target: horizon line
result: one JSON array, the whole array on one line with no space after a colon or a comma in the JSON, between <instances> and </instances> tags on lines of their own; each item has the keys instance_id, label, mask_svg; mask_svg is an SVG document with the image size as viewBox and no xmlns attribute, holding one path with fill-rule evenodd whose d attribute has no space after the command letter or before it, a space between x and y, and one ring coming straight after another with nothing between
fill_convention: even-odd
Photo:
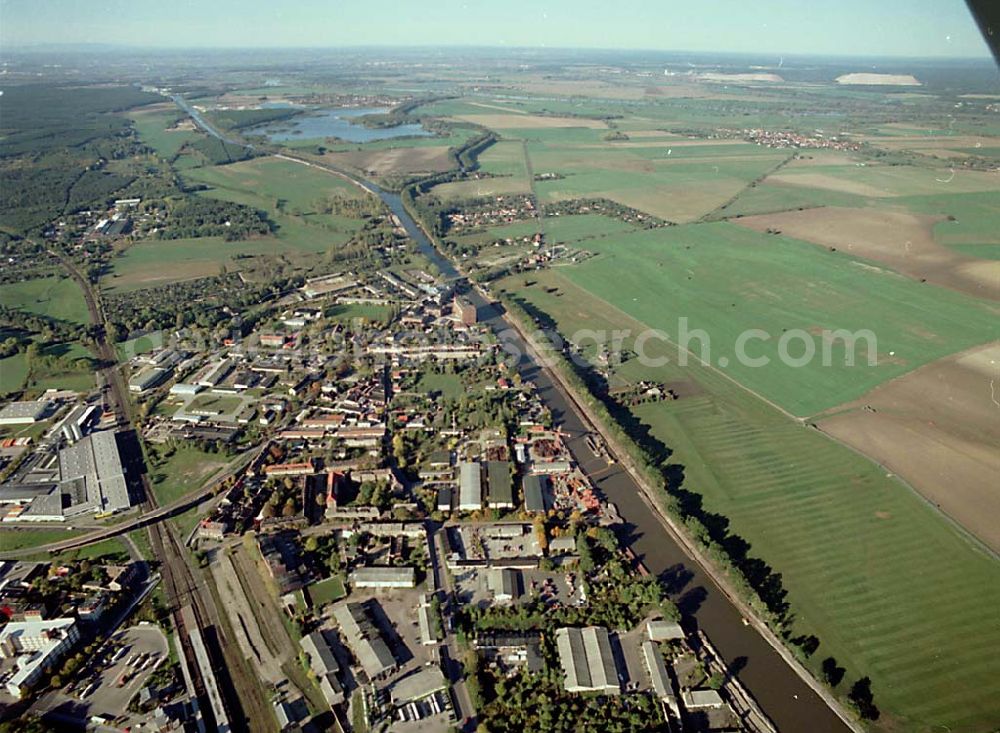
<instances>
[{"instance_id":1,"label":"horizon line","mask_svg":"<svg viewBox=\"0 0 1000 733\"><path fill-rule=\"evenodd\" d=\"M989 52L978 55L905 55L866 53L822 53L767 51L732 51L697 49L633 48L606 46L551 46L490 44L344 44L333 46L307 45L303 46L285 45L201 45L181 46L116 44L112 43L62 42L39 41L30 43L3 43L0 57L6 52L41 52L63 49L84 53L90 52L135 51L160 52L207 51L227 52L244 51L296 51L401 50L484 50L507 51L558 52L562 51L685 54L703 54L739 57L771 55L781 58L794 58L929 61L992 61L993 57Z\"/></svg>"}]
</instances>

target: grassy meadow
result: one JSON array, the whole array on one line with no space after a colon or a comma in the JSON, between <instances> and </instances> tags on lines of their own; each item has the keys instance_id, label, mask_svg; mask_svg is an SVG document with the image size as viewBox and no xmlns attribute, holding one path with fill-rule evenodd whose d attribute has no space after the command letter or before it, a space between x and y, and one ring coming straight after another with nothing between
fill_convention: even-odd
<instances>
[{"instance_id":1,"label":"grassy meadow","mask_svg":"<svg viewBox=\"0 0 1000 733\"><path fill-rule=\"evenodd\" d=\"M75 281L67 277L47 277L13 283L6 283L0 290L0 304L12 308L16 308L35 314L82 325L88 323L89 317L83 295Z\"/></svg>"},{"instance_id":2,"label":"grassy meadow","mask_svg":"<svg viewBox=\"0 0 1000 733\"><path fill-rule=\"evenodd\" d=\"M688 318L688 329L703 329L711 339L710 362L721 366L720 358L730 361L724 371L742 384L795 415L808 416L858 397L880 383L944 356L995 338L999 307L948 290L918 283L839 252L830 252L785 237L749 232L725 222L652 230L588 241L586 247L600 255L560 271L570 280L641 323L677 338L680 318ZM821 365L823 342L820 331L869 329L877 339L878 364L869 367L864 343L855 350L856 366L846 366L843 341L830 344L831 366ZM779 359L778 344L784 330L801 329L809 333L818 357L802 368L786 364ZM738 336L749 329L762 329L769 337L748 342L746 352L749 357L768 357L771 363L764 368L741 364L733 356ZM788 353L795 358L807 348L797 339L789 344ZM701 351L700 341L691 341L694 351Z\"/></svg>"}]
</instances>

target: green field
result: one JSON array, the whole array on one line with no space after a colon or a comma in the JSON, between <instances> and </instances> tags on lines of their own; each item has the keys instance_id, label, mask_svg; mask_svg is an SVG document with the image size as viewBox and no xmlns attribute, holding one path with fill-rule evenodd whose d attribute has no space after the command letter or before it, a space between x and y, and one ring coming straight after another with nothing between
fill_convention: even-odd
<instances>
[{"instance_id":1,"label":"green field","mask_svg":"<svg viewBox=\"0 0 1000 733\"><path fill-rule=\"evenodd\" d=\"M222 469L226 462L225 456L203 452L191 446L185 445L178 448L164 463L150 466L152 489L159 504L164 505L172 502L199 488Z\"/></svg>"},{"instance_id":2,"label":"green field","mask_svg":"<svg viewBox=\"0 0 1000 733\"><path fill-rule=\"evenodd\" d=\"M514 141L499 141L486 149L483 153L478 156L481 171L499 176L510 176L526 182L527 174L525 163L524 148L521 142Z\"/></svg>"},{"instance_id":3,"label":"green field","mask_svg":"<svg viewBox=\"0 0 1000 733\"><path fill-rule=\"evenodd\" d=\"M26 354L22 352L6 358L0 359L0 394L5 394L19 390L23 385L28 373L28 363Z\"/></svg>"},{"instance_id":4,"label":"green field","mask_svg":"<svg viewBox=\"0 0 1000 733\"><path fill-rule=\"evenodd\" d=\"M13 283L6 283L0 290L0 304L32 313L78 324L86 324L89 320L87 308L81 291L76 283L70 278L49 277Z\"/></svg>"},{"instance_id":5,"label":"green field","mask_svg":"<svg viewBox=\"0 0 1000 733\"><path fill-rule=\"evenodd\" d=\"M931 196L902 197L894 201L917 213L938 215L946 218L934 225L935 241L968 255L997 260L996 251L1000 241L1000 193L991 192L986 193L942 194Z\"/></svg>"},{"instance_id":6,"label":"green field","mask_svg":"<svg viewBox=\"0 0 1000 733\"><path fill-rule=\"evenodd\" d=\"M7 528L0 530L0 552L6 552L18 550L29 550L36 547L73 538L84 533L83 531L51 527L41 528L19 529Z\"/></svg>"},{"instance_id":7,"label":"green field","mask_svg":"<svg viewBox=\"0 0 1000 733\"><path fill-rule=\"evenodd\" d=\"M444 373L439 374L427 372L422 375L416 389L422 393L438 392L444 397L448 399L457 399L462 396L465 390L460 377L454 374Z\"/></svg>"},{"instance_id":8,"label":"green field","mask_svg":"<svg viewBox=\"0 0 1000 733\"><path fill-rule=\"evenodd\" d=\"M205 184L213 188L212 196L267 209L278 208L274 205L280 201L286 211L292 212L297 209L305 213L317 211L322 202L332 197L356 197L362 195L360 189L338 176L292 162L274 158L259 158L253 160L222 166L208 167L190 170L184 173L184 177L193 182Z\"/></svg>"},{"instance_id":9,"label":"green field","mask_svg":"<svg viewBox=\"0 0 1000 733\"><path fill-rule=\"evenodd\" d=\"M195 131L181 130L167 130L177 119L183 117L183 113L179 109L163 111L152 111L148 110L135 112L130 115L140 139L155 150L158 156L167 160L173 159L185 143L198 139L198 135Z\"/></svg>"},{"instance_id":10,"label":"green field","mask_svg":"<svg viewBox=\"0 0 1000 733\"><path fill-rule=\"evenodd\" d=\"M329 603L339 600L347 595L343 578L338 575L307 585L306 591L309 596L311 606L317 608L321 607Z\"/></svg>"},{"instance_id":11,"label":"green field","mask_svg":"<svg viewBox=\"0 0 1000 733\"><path fill-rule=\"evenodd\" d=\"M717 218L761 214L825 206L836 206L856 208L866 206L872 199L855 194L769 182L765 179L762 183L745 191L731 204L717 212L713 218Z\"/></svg>"},{"instance_id":12,"label":"green field","mask_svg":"<svg viewBox=\"0 0 1000 733\"><path fill-rule=\"evenodd\" d=\"M233 412L242 404L242 398L238 396L234 395L203 394L197 396L188 405L186 411L203 410L215 412L222 414Z\"/></svg>"},{"instance_id":13,"label":"green field","mask_svg":"<svg viewBox=\"0 0 1000 733\"><path fill-rule=\"evenodd\" d=\"M513 194L527 194L531 192L530 184L525 178L507 177L498 177L473 180L453 181L436 186L432 189L434 194L445 200L454 200Z\"/></svg>"},{"instance_id":14,"label":"green field","mask_svg":"<svg viewBox=\"0 0 1000 733\"><path fill-rule=\"evenodd\" d=\"M717 372L694 363L681 369L674 347L651 340L646 351L652 357L669 356L670 364L658 368L641 366L634 358L615 371L614 384L647 379L676 386L681 399L641 405L633 412L672 453L668 461L684 466L684 487L703 496L705 509L728 517L733 532L751 543L750 555L764 560L781 575L795 619L794 634L816 634L822 644L808 662L815 672L829 655L848 671L841 695L855 678L870 674L883 727L910 730L989 730L1000 717L1000 669L994 651L1000 643L1000 621L994 611L1000 601L1000 565L918 497L866 459L785 416ZM641 324L573 284L569 267L509 278L502 283L553 317L564 335L582 329L642 328ZM641 292L631 278L616 277L613 292Z\"/></svg>"},{"instance_id":15,"label":"green field","mask_svg":"<svg viewBox=\"0 0 1000 733\"><path fill-rule=\"evenodd\" d=\"M841 252L831 253L792 239L751 232L727 222L658 229L588 241L587 247L600 255L563 270L566 277L641 322L677 338L680 318L688 318L688 330L703 329L711 339L709 361L729 360L725 373L795 415L808 416L860 396L877 385L941 357L996 338L998 306L913 281L866 264ZM843 341L830 344L830 366L821 365L824 344L820 331L839 329L857 332L868 328L877 339L878 365L868 366L864 341L856 350L856 366L846 366ZM778 345L784 330L802 329L808 333L817 358L801 368L780 361ZM748 329L764 329L768 338L748 341L745 351L748 357L769 357L766 368L740 363L734 357L738 337ZM807 347L798 339L788 345L788 355L799 358ZM691 348L700 353L702 343L694 339Z\"/></svg>"},{"instance_id":16,"label":"green field","mask_svg":"<svg viewBox=\"0 0 1000 733\"><path fill-rule=\"evenodd\" d=\"M43 356L55 356L61 359L56 365L36 364L31 368L29 381L26 388L29 393L39 393L47 389L69 390L80 392L91 391L96 385L95 370L95 362L92 353L79 342L53 343L42 350Z\"/></svg>"},{"instance_id":17,"label":"green field","mask_svg":"<svg viewBox=\"0 0 1000 733\"><path fill-rule=\"evenodd\" d=\"M190 279L219 275L223 270L236 271L246 264L241 258L261 256L289 256L305 270L315 264L315 255L332 250L347 242L362 226L358 220L322 212L324 203L335 197L352 197L361 195L359 189L339 177L298 164L273 158L263 158L229 165L189 169L183 174L193 182L211 186L198 194L263 209L275 224L274 235L227 243L220 237L166 240L150 239L134 244L114 260L113 273L102 281L103 288L119 292L157 286Z\"/></svg>"},{"instance_id":18,"label":"green field","mask_svg":"<svg viewBox=\"0 0 1000 733\"><path fill-rule=\"evenodd\" d=\"M931 196L946 193L951 194L991 192L1000 192L1000 182L995 174L982 171L954 170L902 165L896 166L886 166L870 164L865 166L823 165L784 170L780 174L781 180L838 191L881 197L912 196Z\"/></svg>"},{"instance_id":19,"label":"green field","mask_svg":"<svg viewBox=\"0 0 1000 733\"><path fill-rule=\"evenodd\" d=\"M350 233L301 223L299 219L281 218L277 235L239 241L227 242L220 237L166 240L147 240L134 244L114 260L113 274L103 279L102 286L108 290L125 291L154 286L195 278L219 275L225 267L228 271L238 270L243 266L240 257L291 254L300 256L307 265L307 257L333 249L349 239Z\"/></svg>"}]
</instances>

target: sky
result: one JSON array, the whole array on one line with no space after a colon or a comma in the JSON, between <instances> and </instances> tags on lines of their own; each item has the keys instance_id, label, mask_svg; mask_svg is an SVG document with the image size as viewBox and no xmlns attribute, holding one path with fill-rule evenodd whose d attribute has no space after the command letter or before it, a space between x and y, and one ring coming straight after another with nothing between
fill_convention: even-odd
<instances>
[{"instance_id":1,"label":"sky","mask_svg":"<svg viewBox=\"0 0 1000 733\"><path fill-rule=\"evenodd\" d=\"M7 48L39 44L117 44L165 48L259 47L454 46L562 47L872 56L986 57L990 54L962 0L740 0L390 0L0 0L0 46Z\"/></svg>"}]
</instances>

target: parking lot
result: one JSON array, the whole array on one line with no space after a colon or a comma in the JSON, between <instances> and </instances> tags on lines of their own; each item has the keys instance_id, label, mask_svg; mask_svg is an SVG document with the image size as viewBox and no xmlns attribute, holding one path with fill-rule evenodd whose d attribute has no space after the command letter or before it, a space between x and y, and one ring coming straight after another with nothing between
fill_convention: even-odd
<instances>
[{"instance_id":1,"label":"parking lot","mask_svg":"<svg viewBox=\"0 0 1000 733\"><path fill-rule=\"evenodd\" d=\"M46 709L74 710L87 717L99 715L113 720L128 713L128 702L142 688L153 671L166 662L168 655L168 641L164 633L155 625L140 625L116 632L94 657L81 671L74 682L53 695L49 695L42 701Z\"/></svg>"}]
</instances>

